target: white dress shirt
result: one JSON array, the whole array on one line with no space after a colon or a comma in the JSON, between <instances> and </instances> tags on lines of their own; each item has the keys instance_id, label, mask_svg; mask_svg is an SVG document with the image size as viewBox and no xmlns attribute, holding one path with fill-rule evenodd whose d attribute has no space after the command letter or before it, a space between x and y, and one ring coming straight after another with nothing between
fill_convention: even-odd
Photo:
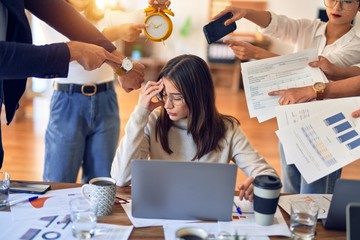
<instances>
[{"instance_id":1,"label":"white dress shirt","mask_svg":"<svg viewBox=\"0 0 360 240\"><path fill-rule=\"evenodd\" d=\"M349 66L360 63L360 38L356 33L355 29L351 28L347 33L333 43L326 46L326 39L325 32L327 24L328 23L322 22L318 19L313 20L307 19L293 19L282 15L278 15L272 12L271 13L271 23L265 28L259 28L259 31L264 34L278 39L291 44L294 46L294 52L314 48L318 49L318 54L325 57L334 64L341 66Z\"/></svg>"}]
</instances>

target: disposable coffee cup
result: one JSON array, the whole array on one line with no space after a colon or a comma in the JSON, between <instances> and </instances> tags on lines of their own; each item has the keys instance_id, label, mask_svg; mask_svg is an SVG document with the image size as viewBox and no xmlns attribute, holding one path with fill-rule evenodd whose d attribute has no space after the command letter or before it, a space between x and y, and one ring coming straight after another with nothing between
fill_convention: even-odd
<instances>
[{"instance_id":1,"label":"disposable coffee cup","mask_svg":"<svg viewBox=\"0 0 360 240\"><path fill-rule=\"evenodd\" d=\"M185 228L181 228L176 231L176 240L204 240L208 239L208 234L204 229L196 227L183 227Z\"/></svg>"},{"instance_id":2,"label":"disposable coffee cup","mask_svg":"<svg viewBox=\"0 0 360 240\"><path fill-rule=\"evenodd\" d=\"M274 220L274 215L276 211L278 203L281 187L282 189L282 184L279 178L275 176L269 175L260 175L255 178L253 183L254 187L254 207L255 221L257 224L265 226L272 225Z\"/></svg>"}]
</instances>

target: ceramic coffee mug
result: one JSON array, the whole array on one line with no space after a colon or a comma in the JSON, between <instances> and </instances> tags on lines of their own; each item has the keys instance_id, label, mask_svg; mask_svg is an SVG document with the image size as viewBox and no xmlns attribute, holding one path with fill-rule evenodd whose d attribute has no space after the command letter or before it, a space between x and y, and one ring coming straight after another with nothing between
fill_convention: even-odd
<instances>
[{"instance_id":1,"label":"ceramic coffee mug","mask_svg":"<svg viewBox=\"0 0 360 240\"><path fill-rule=\"evenodd\" d=\"M89 202L97 204L97 211L96 215L101 216L110 215L112 211L113 206L116 192L116 180L112 178L106 177L98 177L90 180L89 184L82 185L82 194Z\"/></svg>"},{"instance_id":2,"label":"ceramic coffee mug","mask_svg":"<svg viewBox=\"0 0 360 240\"><path fill-rule=\"evenodd\" d=\"M183 227L185 228L181 228L176 231L176 240L207 240L208 238L208 234L204 229L195 227Z\"/></svg>"}]
</instances>

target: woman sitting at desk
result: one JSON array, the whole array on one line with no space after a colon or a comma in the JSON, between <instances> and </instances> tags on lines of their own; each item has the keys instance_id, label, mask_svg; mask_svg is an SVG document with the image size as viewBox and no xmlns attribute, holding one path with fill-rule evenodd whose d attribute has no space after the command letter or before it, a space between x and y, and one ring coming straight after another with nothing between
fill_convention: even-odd
<instances>
[{"instance_id":1,"label":"woman sitting at desk","mask_svg":"<svg viewBox=\"0 0 360 240\"><path fill-rule=\"evenodd\" d=\"M129 185L131 181L131 159L153 159L176 160L228 163L232 160L249 176L244 183L239 186L240 198L252 200L253 187L252 183L255 176L263 174L277 175L276 171L253 149L240 127L238 120L231 116L220 114L215 105L215 95L214 86L208 66L205 61L195 55L181 55L170 60L161 71L157 82L150 81L143 87L137 104L126 125L124 138L122 138L112 165L111 174L119 186ZM162 101L152 101L156 95L162 95ZM157 106L161 108L154 111Z\"/></svg>"}]
</instances>

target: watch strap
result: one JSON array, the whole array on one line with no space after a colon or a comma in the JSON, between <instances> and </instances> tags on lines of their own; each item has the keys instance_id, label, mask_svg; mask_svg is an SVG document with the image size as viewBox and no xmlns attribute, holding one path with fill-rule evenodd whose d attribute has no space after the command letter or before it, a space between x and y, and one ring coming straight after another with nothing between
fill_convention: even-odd
<instances>
[{"instance_id":1,"label":"watch strap","mask_svg":"<svg viewBox=\"0 0 360 240\"><path fill-rule=\"evenodd\" d=\"M125 69L124 70L122 66L121 66L115 70L115 73L119 76L125 75L127 72Z\"/></svg>"},{"instance_id":2,"label":"watch strap","mask_svg":"<svg viewBox=\"0 0 360 240\"><path fill-rule=\"evenodd\" d=\"M324 98L324 90L320 90L322 91L316 91L316 100L323 100Z\"/></svg>"}]
</instances>

